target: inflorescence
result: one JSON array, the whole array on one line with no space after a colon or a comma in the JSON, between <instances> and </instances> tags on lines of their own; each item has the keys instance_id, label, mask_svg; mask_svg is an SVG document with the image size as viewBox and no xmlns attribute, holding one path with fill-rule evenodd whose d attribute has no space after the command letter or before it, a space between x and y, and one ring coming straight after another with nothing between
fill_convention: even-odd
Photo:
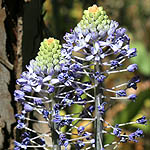
<instances>
[{"instance_id":1,"label":"inflorescence","mask_svg":"<svg viewBox=\"0 0 150 150\"><path fill-rule=\"evenodd\" d=\"M121 129L122 126L132 124L146 124L147 120L145 116L138 119L134 122L112 125L110 123L106 122L103 116L109 103L110 102L118 100L127 100L135 102L136 94L127 95L127 89L131 88L136 89L137 85L140 81L139 77L134 77L127 82L108 88L104 86L106 80L114 74L123 75L124 72L133 72L137 70L137 64L132 64L127 67L125 61L136 56L136 48L130 48L130 39L126 33L126 29L119 27L118 22L109 19L102 7L98 7L95 4L84 11L84 15L79 23L70 33L66 33L64 37L64 42L61 47L58 40L52 38L46 39L41 43L40 50L37 57L33 60L30 61L30 65L27 66L27 71L25 71L21 74L21 78L17 80L17 84L20 85L20 89L14 91L15 100L23 105L23 109L21 114L16 114L17 121L18 123L17 128L23 130L22 141L20 142L15 141L15 150L33 148L42 148L47 150L56 146L59 149L64 146L66 150L73 146L76 150L83 149L102 149L107 148L110 144L103 145L102 138L103 134L109 134L117 137L118 141L111 143L114 147L115 150L119 144L129 141L137 142L137 138L143 136L143 131L139 129L136 131L128 135ZM49 129L42 132L33 127L34 123L41 124L41 128L45 127ZM80 111L73 112L72 107L78 107ZM91 125L91 130L87 129ZM109 127L112 130L108 130ZM35 119L34 114L37 119Z\"/></svg>"}]
</instances>

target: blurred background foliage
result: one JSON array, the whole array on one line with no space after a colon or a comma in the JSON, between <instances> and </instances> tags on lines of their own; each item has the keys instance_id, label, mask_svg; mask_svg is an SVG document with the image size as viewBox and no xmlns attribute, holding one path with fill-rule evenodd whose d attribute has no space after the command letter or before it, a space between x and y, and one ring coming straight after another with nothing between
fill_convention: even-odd
<instances>
[{"instance_id":1,"label":"blurred background foliage","mask_svg":"<svg viewBox=\"0 0 150 150\"><path fill-rule=\"evenodd\" d=\"M106 113L106 120L112 123L116 123L133 121L140 117L144 115L149 118L150 114L150 0L46 0L43 7L43 14L46 27L44 30L44 37L54 37L62 41L63 36L66 32L70 32L71 29L75 27L80 20L81 19L83 10L94 4L101 6L103 6L106 11L108 15L112 20L116 20L121 26L126 28L129 35L131 39L131 47L137 47L138 56L136 58L132 58L130 63L138 63L139 69L135 74L139 75L141 79L141 83L138 84L138 89L139 90L135 91L131 89L126 92L130 93L134 93L138 95L138 97L135 103L131 102L118 102L111 106L111 107ZM124 128L127 133L134 132L136 128L140 128L144 130L145 135L143 139L140 139L139 143L120 144L119 149L122 150L150 150L150 125L144 126L138 125L134 125ZM106 85L111 86L117 83L116 78L118 78L116 75L111 78L107 80ZM104 141L107 143L112 141L114 137L106 136ZM123 82L125 80L129 80L133 74L130 76L128 75L124 76L124 79L119 79ZM73 107L72 109L81 112L80 108Z\"/></svg>"}]
</instances>

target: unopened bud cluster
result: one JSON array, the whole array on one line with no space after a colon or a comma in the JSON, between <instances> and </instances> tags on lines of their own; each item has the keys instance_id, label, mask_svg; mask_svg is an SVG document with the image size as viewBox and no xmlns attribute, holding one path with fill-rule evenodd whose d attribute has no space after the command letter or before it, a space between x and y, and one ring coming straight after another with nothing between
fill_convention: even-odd
<instances>
[{"instance_id":1,"label":"unopened bud cluster","mask_svg":"<svg viewBox=\"0 0 150 150\"><path fill-rule=\"evenodd\" d=\"M111 22L107 15L106 16L106 12L103 9L103 7L97 7L96 5L92 5L94 6L88 8L88 10L85 10L81 21L79 22L77 26L81 28L83 29L81 30L85 30L89 29L92 32L99 32L101 33L103 31L107 31L109 29L110 23Z\"/></svg>"},{"instance_id":2,"label":"unopened bud cluster","mask_svg":"<svg viewBox=\"0 0 150 150\"><path fill-rule=\"evenodd\" d=\"M43 40L45 41L41 42L41 45L39 49L38 56L35 58L36 62L34 62L35 69L37 67L41 67L39 68L43 71L47 70L45 71L50 72L53 70L56 71L60 70L60 64L65 61L63 61L63 57L61 55L61 48L62 46L58 43L60 43L59 40L57 40L53 38L48 38L50 39L45 39Z\"/></svg>"}]
</instances>

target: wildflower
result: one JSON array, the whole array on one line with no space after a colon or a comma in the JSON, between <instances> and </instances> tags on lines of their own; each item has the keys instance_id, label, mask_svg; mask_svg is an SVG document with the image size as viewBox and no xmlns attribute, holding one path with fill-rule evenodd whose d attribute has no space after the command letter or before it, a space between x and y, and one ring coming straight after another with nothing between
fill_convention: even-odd
<instances>
[{"instance_id":1,"label":"wildflower","mask_svg":"<svg viewBox=\"0 0 150 150\"><path fill-rule=\"evenodd\" d=\"M24 97L25 95L25 93L23 91L19 90L15 90L14 94L15 98L16 101L20 101L20 102L26 99Z\"/></svg>"},{"instance_id":2,"label":"wildflower","mask_svg":"<svg viewBox=\"0 0 150 150\"><path fill-rule=\"evenodd\" d=\"M118 124L116 124L113 130L114 135L117 135L115 136L120 137L121 131L121 130L118 126Z\"/></svg>"},{"instance_id":3,"label":"wildflower","mask_svg":"<svg viewBox=\"0 0 150 150\"><path fill-rule=\"evenodd\" d=\"M136 90L137 88L137 83L141 82L140 81L139 77L137 76L135 77L133 77L128 83L127 88L131 88L131 87Z\"/></svg>"},{"instance_id":4,"label":"wildflower","mask_svg":"<svg viewBox=\"0 0 150 150\"><path fill-rule=\"evenodd\" d=\"M116 94L119 96L126 96L127 95L125 90L118 90L120 91L116 91Z\"/></svg>"},{"instance_id":5,"label":"wildflower","mask_svg":"<svg viewBox=\"0 0 150 150\"><path fill-rule=\"evenodd\" d=\"M66 150L70 145L74 145L76 149L81 149L87 147L87 149L95 148L96 149L105 149L103 148L109 145L103 145L101 137L103 133L107 133L115 136L119 138L121 142L132 141L136 141L135 138L142 135L142 131L138 130L130 135L121 135L122 129L119 127L123 124L118 124L113 127L102 118L105 111L104 107L106 104L105 99L109 100L126 99L134 101L137 95L132 94L127 97L126 89L131 88L136 89L140 78L134 77L128 82L108 88L103 85L108 77L115 73L130 72L134 72L137 68L136 64L129 65L128 67L123 69L124 65L123 64L125 60L136 56L136 49L134 48L130 49L130 40L126 33L126 28L120 28L117 22L109 19L102 7L98 7L94 5L83 12L84 14L81 20L74 29L70 33L66 33L64 37L65 43L61 46L58 40L52 38L46 39L42 42L37 56L34 61L32 59L27 67L27 71L23 72L20 79L17 80L17 84L21 85L21 90L16 90L14 94L16 101L20 102L24 105L24 109L21 115L16 115L18 122L17 128L31 131L37 136L31 140L27 135L24 139L22 143L16 143L16 147L21 148L25 145L25 148L30 146L30 144L36 145L43 148L48 148L64 146ZM37 131L28 128L24 120L28 120L31 122L43 123L47 125L52 133L52 137L50 137L49 130L46 134L41 134ZM36 120L28 118L26 113L31 111L36 112L42 120ZM44 136L48 137L52 139L52 146L48 145L43 139ZM146 120L144 117L136 121L136 123L144 124ZM80 112L74 112L72 107L80 106ZM92 131L86 131L86 127L95 125ZM110 128L113 130L110 134L104 128ZM78 138L70 139L74 134L80 136ZM60 113L65 110L68 110L63 115ZM107 124L107 126L103 128L103 123ZM62 132L62 129L65 125L66 129ZM124 90L122 87L123 85L127 86ZM111 97L106 94L105 93L111 93ZM74 133L74 128L78 132ZM41 141L40 144L36 141Z\"/></svg>"},{"instance_id":6,"label":"wildflower","mask_svg":"<svg viewBox=\"0 0 150 150\"><path fill-rule=\"evenodd\" d=\"M146 124L147 120L145 116L142 116L142 117L136 120L136 123L142 124Z\"/></svg>"},{"instance_id":7,"label":"wildflower","mask_svg":"<svg viewBox=\"0 0 150 150\"><path fill-rule=\"evenodd\" d=\"M136 129L138 130L134 132L129 135L129 141L138 142L135 138L142 136L143 132L142 130L138 129Z\"/></svg>"},{"instance_id":8,"label":"wildflower","mask_svg":"<svg viewBox=\"0 0 150 150\"><path fill-rule=\"evenodd\" d=\"M101 115L102 114L105 112L104 106L108 103L104 102L99 106L98 105L98 109Z\"/></svg>"},{"instance_id":9,"label":"wildflower","mask_svg":"<svg viewBox=\"0 0 150 150\"><path fill-rule=\"evenodd\" d=\"M133 65L129 65L127 68L128 71L131 72L135 72L133 71L137 70L137 64L131 64Z\"/></svg>"},{"instance_id":10,"label":"wildflower","mask_svg":"<svg viewBox=\"0 0 150 150\"><path fill-rule=\"evenodd\" d=\"M24 109L26 112L30 112L34 109L33 108L32 106L28 104L24 104Z\"/></svg>"},{"instance_id":11,"label":"wildflower","mask_svg":"<svg viewBox=\"0 0 150 150\"><path fill-rule=\"evenodd\" d=\"M84 126L80 126L79 128L78 126L78 134L81 135L84 131L85 127Z\"/></svg>"},{"instance_id":12,"label":"wildflower","mask_svg":"<svg viewBox=\"0 0 150 150\"><path fill-rule=\"evenodd\" d=\"M135 102L135 100L137 96L134 94L132 94L128 96L129 99Z\"/></svg>"},{"instance_id":13,"label":"wildflower","mask_svg":"<svg viewBox=\"0 0 150 150\"><path fill-rule=\"evenodd\" d=\"M84 147L86 145L80 140L78 140L76 146L75 144L76 149L80 149Z\"/></svg>"}]
</instances>

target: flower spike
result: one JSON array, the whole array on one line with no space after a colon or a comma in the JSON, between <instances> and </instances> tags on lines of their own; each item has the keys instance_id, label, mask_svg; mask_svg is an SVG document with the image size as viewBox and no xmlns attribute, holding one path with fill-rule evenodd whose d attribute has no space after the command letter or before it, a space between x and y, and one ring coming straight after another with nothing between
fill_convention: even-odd
<instances>
[{"instance_id":1,"label":"flower spike","mask_svg":"<svg viewBox=\"0 0 150 150\"><path fill-rule=\"evenodd\" d=\"M66 150L73 148L78 149L87 149L103 150L113 144L115 150L120 143L125 143L128 141L132 141L137 142L136 138L141 137L144 132L140 129L128 135L123 132L122 126L133 124L146 124L147 120L145 116L138 119L134 122L112 125L106 121L104 115L112 101L123 100L135 101L137 95L133 94L129 95L126 90L130 88L137 89L137 83L140 82L139 77L133 77L130 81L113 86L106 87L105 82L114 74L118 75L119 77L124 76L124 72L128 73L133 72L139 68L134 64L128 66L124 65L124 62L129 59L136 56L136 48L130 48L130 39L126 33L126 29L119 27L119 25L116 21L110 20L103 8L96 5L94 5L85 10L82 19L70 33L66 33L64 37L64 43L61 45L58 40L53 38L45 39L41 44L38 55L35 59L30 61L30 65L27 67L27 71L23 72L20 79L16 81L22 87L14 92L15 100L23 105L23 109L21 114L16 114L17 121L18 123L17 128L30 132L30 134L24 134L22 142L15 142L15 149L41 148L47 150L52 148L59 150L63 148ZM109 134L115 136L119 140L109 144L103 144L103 134ZM39 128L34 127L35 123ZM32 126L34 128L28 128Z\"/></svg>"}]
</instances>

